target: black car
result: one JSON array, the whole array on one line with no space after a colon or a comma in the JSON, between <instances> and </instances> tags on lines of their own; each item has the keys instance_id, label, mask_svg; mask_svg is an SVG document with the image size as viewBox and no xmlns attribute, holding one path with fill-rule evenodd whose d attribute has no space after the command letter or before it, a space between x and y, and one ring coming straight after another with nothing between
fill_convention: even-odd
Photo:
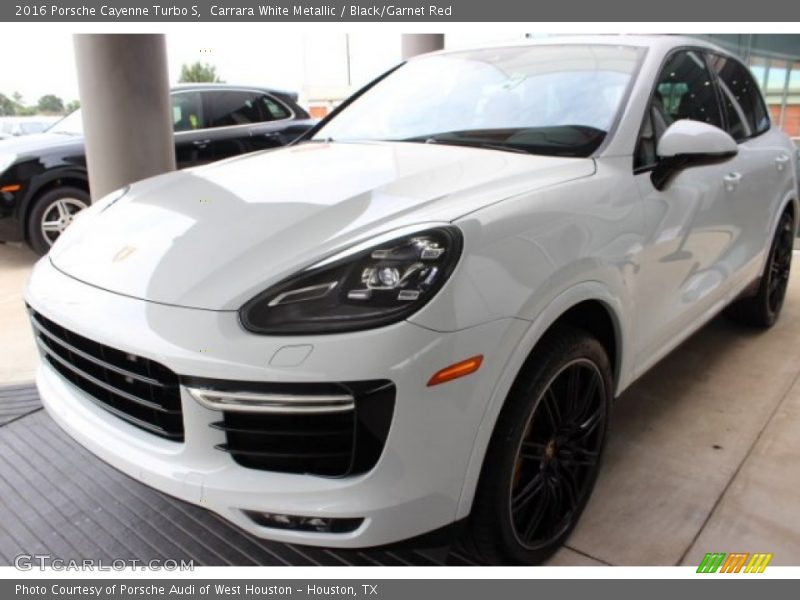
<instances>
[{"instance_id":1,"label":"black car","mask_svg":"<svg viewBox=\"0 0 800 600\"><path fill-rule=\"evenodd\" d=\"M80 111L75 111L41 134L0 141L0 241L26 241L37 253L44 254L72 219L75 214L90 204L89 187ZM171 103L175 137L177 167L182 168L207 163L240 154L285 145L310 128L314 123L306 111L297 105L295 93L266 88L215 84L188 84L175 87L171 92Z\"/></svg>"}]
</instances>

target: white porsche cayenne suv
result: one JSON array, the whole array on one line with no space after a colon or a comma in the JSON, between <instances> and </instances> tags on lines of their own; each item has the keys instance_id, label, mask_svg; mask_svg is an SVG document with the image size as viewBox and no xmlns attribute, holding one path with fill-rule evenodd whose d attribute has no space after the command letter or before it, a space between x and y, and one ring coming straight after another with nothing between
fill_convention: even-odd
<instances>
[{"instance_id":1,"label":"white porsche cayenne suv","mask_svg":"<svg viewBox=\"0 0 800 600\"><path fill-rule=\"evenodd\" d=\"M409 60L360 91L295 145L144 180L99 201L72 225L33 272L26 297L42 360L37 383L48 412L76 440L116 468L153 487L216 512L256 536L295 543L347 548L369 547L456 529L488 563L536 563L548 557L570 534L590 496L602 455L613 398L723 308L736 320L767 328L778 319L787 286L798 211L797 150L772 124L756 82L743 64L721 49L690 38L624 36L574 39L434 54Z\"/></svg>"}]
</instances>

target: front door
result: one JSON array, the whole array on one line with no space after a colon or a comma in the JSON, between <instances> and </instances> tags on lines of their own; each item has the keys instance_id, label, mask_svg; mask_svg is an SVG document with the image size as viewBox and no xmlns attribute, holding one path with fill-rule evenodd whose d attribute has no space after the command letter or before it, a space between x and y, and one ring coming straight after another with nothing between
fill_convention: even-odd
<instances>
[{"instance_id":1,"label":"front door","mask_svg":"<svg viewBox=\"0 0 800 600\"><path fill-rule=\"evenodd\" d=\"M666 128L677 119L693 119L721 127L723 120L713 79L702 54L691 50L675 52L667 61L655 85L650 108L642 128L635 158L635 179L642 199L646 230L636 292L638 306L637 329L639 368L644 369L660 358L699 323L722 307L730 284L731 256L737 252L738 236L732 204L735 198L736 178L731 176L731 165L726 162L689 168L677 173L663 190L655 189L649 177L657 160L656 151L658 141Z\"/></svg>"}]
</instances>

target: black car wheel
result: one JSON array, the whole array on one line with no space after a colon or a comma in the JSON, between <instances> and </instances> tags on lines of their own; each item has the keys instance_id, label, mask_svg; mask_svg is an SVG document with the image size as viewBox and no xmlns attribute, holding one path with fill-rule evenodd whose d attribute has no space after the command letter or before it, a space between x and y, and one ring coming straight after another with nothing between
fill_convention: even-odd
<instances>
[{"instance_id":1,"label":"black car wheel","mask_svg":"<svg viewBox=\"0 0 800 600\"><path fill-rule=\"evenodd\" d=\"M78 188L70 187L60 187L46 192L37 198L28 218L28 240L31 247L40 255L45 254L56 240L71 223L79 212L89 206L91 201L88 193Z\"/></svg>"},{"instance_id":2,"label":"black car wheel","mask_svg":"<svg viewBox=\"0 0 800 600\"><path fill-rule=\"evenodd\" d=\"M572 328L558 327L541 344L513 387L497 423L484 464L470 519L468 544L487 562L497 564L536 564L545 560L562 545L576 524L589 498L597 476L605 440L612 396L612 377L608 357L601 344L587 333Z\"/></svg>"},{"instance_id":3,"label":"black car wheel","mask_svg":"<svg viewBox=\"0 0 800 600\"><path fill-rule=\"evenodd\" d=\"M756 327L769 328L776 322L781 312L786 294L791 267L795 231L794 220L790 212L786 210L781 217L770 248L765 271L760 280L755 295L738 300L726 309L726 315L737 322Z\"/></svg>"}]
</instances>

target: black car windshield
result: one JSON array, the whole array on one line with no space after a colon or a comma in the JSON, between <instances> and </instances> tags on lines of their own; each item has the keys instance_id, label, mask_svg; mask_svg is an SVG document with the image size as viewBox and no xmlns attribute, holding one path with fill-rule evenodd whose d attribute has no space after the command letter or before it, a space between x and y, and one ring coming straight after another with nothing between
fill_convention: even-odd
<instances>
[{"instance_id":1,"label":"black car windshield","mask_svg":"<svg viewBox=\"0 0 800 600\"><path fill-rule=\"evenodd\" d=\"M48 133L58 133L70 135L83 136L83 125L82 120L81 111L79 108L55 123L50 128L46 129Z\"/></svg>"},{"instance_id":2,"label":"black car windshield","mask_svg":"<svg viewBox=\"0 0 800 600\"><path fill-rule=\"evenodd\" d=\"M464 51L419 58L402 65L355 100L316 133L313 139L343 141L378 140L464 145L555 156L589 156L599 147L613 123L644 50L634 47L607 45L566 45L536 45Z\"/></svg>"}]
</instances>

